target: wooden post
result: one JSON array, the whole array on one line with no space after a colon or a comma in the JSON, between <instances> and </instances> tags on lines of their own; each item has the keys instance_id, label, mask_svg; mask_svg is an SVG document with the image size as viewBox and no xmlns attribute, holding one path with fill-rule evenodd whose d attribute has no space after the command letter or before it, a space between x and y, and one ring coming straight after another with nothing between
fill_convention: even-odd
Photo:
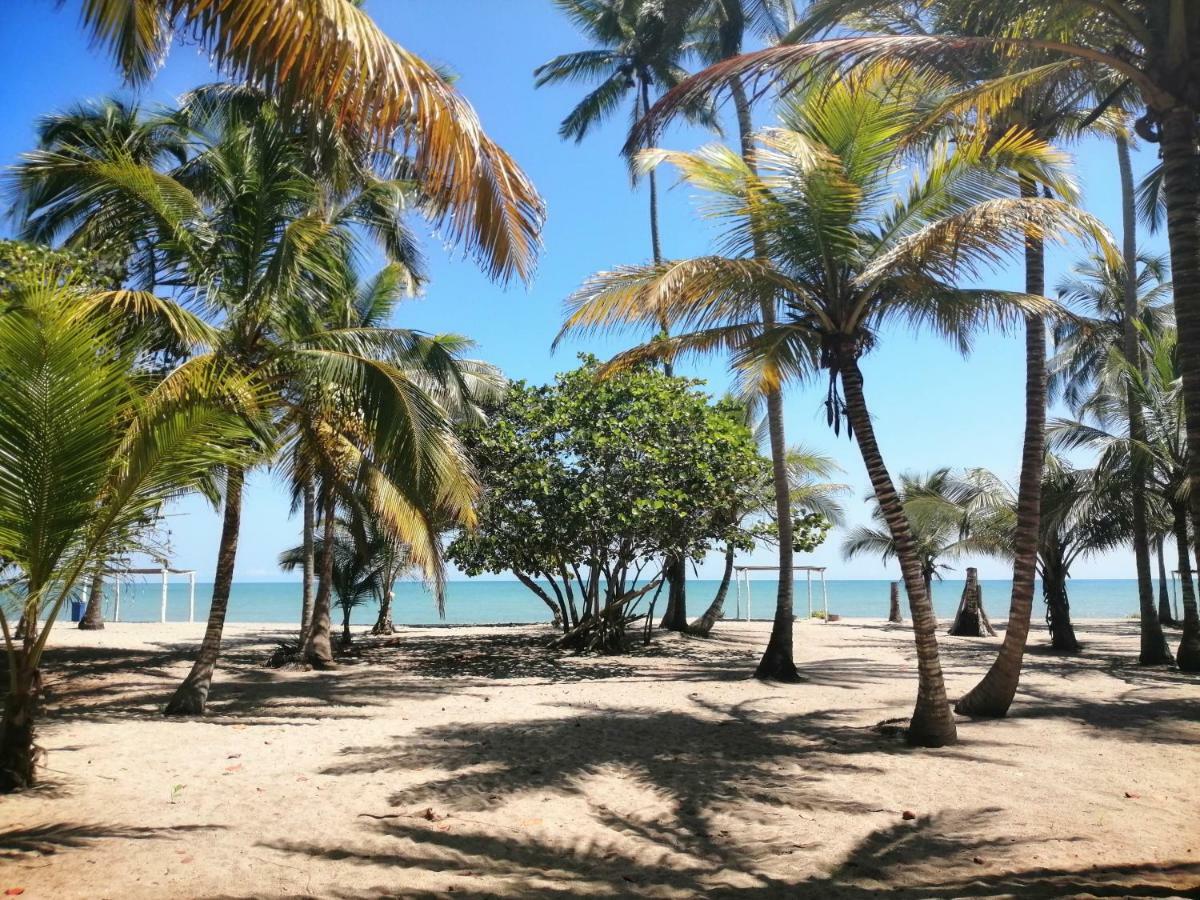
<instances>
[{"instance_id":1,"label":"wooden post","mask_svg":"<svg viewBox=\"0 0 1200 900\"><path fill-rule=\"evenodd\" d=\"M748 623L751 619L751 591L749 573L747 569L744 573L746 585L746 620Z\"/></svg>"},{"instance_id":2,"label":"wooden post","mask_svg":"<svg viewBox=\"0 0 1200 900\"><path fill-rule=\"evenodd\" d=\"M194 623L195 619L194 611L195 603L195 571L189 573L189 623Z\"/></svg>"},{"instance_id":3,"label":"wooden post","mask_svg":"<svg viewBox=\"0 0 1200 900\"><path fill-rule=\"evenodd\" d=\"M822 567L820 574L821 578L822 593L823 607L825 615L824 623L829 624L829 614L827 588L825 575L825 571Z\"/></svg>"},{"instance_id":4,"label":"wooden post","mask_svg":"<svg viewBox=\"0 0 1200 900\"><path fill-rule=\"evenodd\" d=\"M167 620L168 580L168 571L164 563L161 575L162 579L160 621L164 624Z\"/></svg>"},{"instance_id":5,"label":"wooden post","mask_svg":"<svg viewBox=\"0 0 1200 900\"><path fill-rule=\"evenodd\" d=\"M114 577L114 612L113 619L114 623L119 621L120 611L121 587L119 575Z\"/></svg>"},{"instance_id":6,"label":"wooden post","mask_svg":"<svg viewBox=\"0 0 1200 900\"><path fill-rule=\"evenodd\" d=\"M811 569L806 569L807 583L808 615L810 621L812 617L812 585L811 581L812 573Z\"/></svg>"}]
</instances>

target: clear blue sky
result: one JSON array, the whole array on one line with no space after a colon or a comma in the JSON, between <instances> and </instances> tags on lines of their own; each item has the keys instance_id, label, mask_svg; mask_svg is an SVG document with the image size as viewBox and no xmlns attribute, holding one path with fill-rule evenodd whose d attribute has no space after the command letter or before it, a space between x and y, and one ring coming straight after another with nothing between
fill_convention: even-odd
<instances>
[{"instance_id":1,"label":"clear blue sky","mask_svg":"<svg viewBox=\"0 0 1200 900\"><path fill-rule=\"evenodd\" d=\"M546 0L372 0L366 8L398 43L430 60L448 65L460 75L458 86L476 107L488 132L522 163L549 204L544 253L533 285L500 289L425 229L432 279L424 296L400 308L396 323L424 330L458 332L476 339L479 356L499 365L509 376L541 382L573 364L577 349L606 355L619 347L615 341L568 347L552 356L548 347L559 325L562 300L591 272L646 260L649 254L645 193L632 190L618 152L628 120L623 114L580 146L559 141L556 126L583 89L577 86L534 89L531 74L536 66L559 53L584 47L582 40ZM985 335L967 360L934 338L898 331L884 334L879 348L864 361L866 389L882 448L893 472L949 466L984 466L1015 480L1022 428L1023 352L1020 336ZM104 54L89 47L78 24L80 1L25 0L8 5L0 22L0 82L8 85L0 127L0 164L9 165L32 145L35 118L83 99L123 91L120 77ZM238 580L279 580L277 553L298 540L298 522L290 517L285 491L272 474L260 471L250 479L238 566ZM849 505L854 521L867 519L865 475L855 446L825 429L820 385L790 393L787 399L788 439L825 450L841 461L853 490ZM174 562L210 577L214 566L219 521L203 502L180 503L170 519ZM1074 149L1086 208L1117 229L1120 221L1115 156L1110 144L1090 143ZM687 189L673 189L664 197L662 225L665 254L678 257L706 251L711 234L695 215ZM143 99L164 102L216 76L196 47L178 43ZM830 577L884 578L898 576L874 560L842 562L837 533L810 560L830 566ZM1076 564L1075 577L1131 578L1131 554L1119 553ZM1047 281L1052 287L1080 249L1051 252ZM715 363L689 370L719 392L727 381L722 365ZM694 132L677 132L664 137L664 145L687 150L713 138ZM995 275L995 286L1020 289L1020 272L1013 268ZM1008 577L1006 564L979 559L983 577ZM1138 175L1153 163L1151 152L1138 152L1134 165ZM1163 240L1142 235L1147 247L1162 253ZM711 578L719 569L711 559L700 573ZM769 549L757 552L755 562L770 563Z\"/></svg>"}]
</instances>

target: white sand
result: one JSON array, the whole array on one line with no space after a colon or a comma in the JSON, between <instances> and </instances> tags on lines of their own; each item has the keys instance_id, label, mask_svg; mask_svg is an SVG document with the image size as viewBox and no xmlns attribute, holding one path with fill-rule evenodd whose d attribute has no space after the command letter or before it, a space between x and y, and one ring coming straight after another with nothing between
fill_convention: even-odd
<instances>
[{"instance_id":1,"label":"white sand","mask_svg":"<svg viewBox=\"0 0 1200 900\"><path fill-rule=\"evenodd\" d=\"M1134 623L1080 622L1087 655L1069 660L1033 652L1011 719L960 723L957 747L914 751L871 726L908 714L916 687L910 631L861 621L797 626L797 657L809 682L799 686L765 685L747 677L766 638L766 624L721 623L712 641L667 637L647 654L584 661L539 650L549 632L541 628L410 628L335 673L266 670L260 665L279 628L232 625L207 719L166 721L156 711L185 670L203 626L120 624L94 634L61 627L46 665L50 700L39 741L47 749L45 785L33 792L0 800L0 890L22 887L26 898L59 898L555 896L867 897L882 889L913 897L1200 896L1200 681L1170 671L1138 669ZM942 639L951 695L969 689L990 661L998 640Z\"/></svg>"}]
</instances>

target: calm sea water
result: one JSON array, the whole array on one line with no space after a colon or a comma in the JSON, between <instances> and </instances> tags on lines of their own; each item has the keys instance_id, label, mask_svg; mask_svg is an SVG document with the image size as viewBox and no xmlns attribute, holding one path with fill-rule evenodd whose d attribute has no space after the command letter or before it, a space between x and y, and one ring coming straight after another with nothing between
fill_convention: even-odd
<instances>
[{"instance_id":1,"label":"calm sea water","mask_svg":"<svg viewBox=\"0 0 1200 900\"><path fill-rule=\"evenodd\" d=\"M447 583L445 619L439 619L432 595L416 582L398 582L393 615L397 624L474 624L549 622L548 610L542 602L518 582L467 580ZM245 582L233 585L227 621L244 622L299 623L300 585L294 582L262 583ZM1137 612L1136 583L1132 580L1076 580L1070 584L1071 609L1076 617L1124 617ZM829 611L849 617L882 617L887 615L889 581L832 580L827 583ZM160 613L161 583L152 579L127 581L121 585L120 621L158 621ZM753 618L771 618L776 581L764 579L751 581L750 613ZM1010 581L982 581L985 608L994 620L1007 614ZM939 616L953 616L964 583L948 580L934 585L934 605ZM188 585L181 579L168 585L167 620L181 622L188 620ZM689 614L698 614L709 603L717 587L717 581L694 580L688 586ZM196 583L195 615L198 622L207 617L212 584ZM377 613L374 605L354 609L352 624L372 624ZM803 617L807 611L807 594L803 578L796 583L796 610ZM737 611L737 594L731 586L725 614L732 617ZM112 618L114 599L111 583L106 591L105 617ZM814 609L821 606L820 586L814 581ZM1035 616L1045 613L1038 588ZM340 622L341 610L335 610L335 621ZM740 614L746 615L745 599Z\"/></svg>"}]
</instances>

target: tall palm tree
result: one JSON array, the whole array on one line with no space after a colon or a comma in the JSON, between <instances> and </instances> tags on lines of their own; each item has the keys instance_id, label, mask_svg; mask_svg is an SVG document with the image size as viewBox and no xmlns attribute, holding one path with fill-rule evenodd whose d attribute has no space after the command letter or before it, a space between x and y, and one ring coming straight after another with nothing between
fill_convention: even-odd
<instances>
[{"instance_id":1,"label":"tall palm tree","mask_svg":"<svg viewBox=\"0 0 1200 900\"><path fill-rule=\"evenodd\" d=\"M448 422L441 397L460 394L464 384L452 350L423 335L402 329L325 328L322 316L363 236L375 238L396 262L412 267L412 243L403 220L407 182L374 172L343 146L328 160L314 162L313 145L255 91L214 86L191 93L180 110L197 146L183 165L164 171L123 158L104 165L43 151L28 154L17 174L21 186L53 181L87 200L63 216L96 241L134 231L150 246L158 283L171 287L184 305L198 308L219 325L207 353L199 345L173 375L176 382L205 377L219 362L270 390L277 429L287 425L303 409L321 424L322 445L366 483L391 527L412 549L414 562L436 579L441 569L440 548L428 522L434 511L469 522L475 483ZM204 710L219 651L236 559L245 468L235 466L226 471L223 520L209 623L194 667L166 708L169 714L195 714ZM53 218L54 206L30 210L33 223ZM286 440L286 427L274 439Z\"/></svg>"},{"instance_id":2,"label":"tall palm tree","mask_svg":"<svg viewBox=\"0 0 1200 900\"><path fill-rule=\"evenodd\" d=\"M239 411L227 402L228 394L240 394L243 409L254 387L213 365L208 379L192 379L187 392L176 391L169 382L156 384L137 369L138 347L126 343L121 311L109 309L103 297L87 296L52 271L5 294L0 324L0 555L13 577L0 610L9 682L0 729L0 793L22 788L35 783L34 731L40 662L58 613L96 563L114 554L118 540L127 548L151 533L163 504L185 492L209 488L213 467L236 467L254 440ZM29 627L21 640L12 634L6 608L32 623L46 616L40 633Z\"/></svg>"},{"instance_id":3,"label":"tall palm tree","mask_svg":"<svg viewBox=\"0 0 1200 900\"><path fill-rule=\"evenodd\" d=\"M965 55L982 52L1018 58L1032 50L1048 54L1051 61L997 80L989 87L998 98L1071 70L1103 69L1116 86L1100 104L1101 108L1116 102L1145 110L1133 125L1138 136L1160 148L1162 192L1165 202L1190 443L1200 444L1200 267L1200 229L1195 212L1200 201L1200 179L1197 175L1200 94L1194 88L1200 57L1200 10L1194 4L1159 0L1062 0L1051 5L1038 0L1015 0L1000 5L990 0L939 0L940 33L837 38L817 41L807 40L850 22L898 8L889 0L820 0L809 7L806 20L789 38L803 43L749 54L695 76L658 104L635 137L646 141L678 107L709 98L716 89L734 79L764 75L787 84L848 63L860 64L885 59L946 68ZM1193 480L1200 479L1200 457L1191 460ZM1193 525L1200 524L1200 501L1191 507Z\"/></svg>"},{"instance_id":4,"label":"tall palm tree","mask_svg":"<svg viewBox=\"0 0 1200 900\"><path fill-rule=\"evenodd\" d=\"M1148 484L1168 513L1179 556L1179 570L1190 574L1192 546L1189 537L1187 508L1192 496L1189 474L1190 454L1184 423L1184 409L1175 332L1166 329L1156 332L1144 332L1144 362L1141 370L1129 365L1122 354L1113 353L1099 374L1093 393L1078 407L1079 419L1057 421L1051 431L1055 445L1068 449L1087 447L1101 452L1097 470L1113 474L1110 478L1127 478L1133 455L1142 455ZM1184 612L1183 634L1175 659L1184 671L1200 671L1200 624L1194 589L1190 583L1183 584ZM1130 439L1124 397L1132 390L1145 414L1145 441L1138 443Z\"/></svg>"},{"instance_id":5,"label":"tall palm tree","mask_svg":"<svg viewBox=\"0 0 1200 900\"><path fill-rule=\"evenodd\" d=\"M941 580L941 572L949 568L942 560L954 560L969 554L995 555L997 547L992 520L998 503L990 482L956 475L946 467L924 474L902 473L898 493L911 532L915 553L919 556L926 595L932 604L934 578ZM875 504L873 511L874 527L858 526L847 534L842 545L843 557L848 560L866 554L879 555L885 563L897 555L897 546L879 506Z\"/></svg>"},{"instance_id":6,"label":"tall palm tree","mask_svg":"<svg viewBox=\"0 0 1200 900\"><path fill-rule=\"evenodd\" d=\"M140 87L153 76L177 32L185 35L203 48L223 72L268 91L290 118L323 122L321 130L366 137L374 147L402 146L407 149L415 178L423 186L426 212L449 238L472 252L490 277L505 281L514 275L527 282L533 274L545 206L531 183L513 159L487 136L473 108L435 68L388 37L355 0L300 0L282 5L272 0L90 0L82 5L84 26L112 55L130 83Z\"/></svg>"},{"instance_id":7,"label":"tall palm tree","mask_svg":"<svg viewBox=\"0 0 1200 900\"><path fill-rule=\"evenodd\" d=\"M1054 338L1062 345L1052 366L1063 385L1065 397L1077 410L1083 406L1111 364L1110 355L1115 349L1135 368L1144 365L1144 340L1138 335L1156 335L1171 323L1169 284L1164 281L1166 260L1143 255L1137 259L1142 267L1130 269L1125 259L1115 266L1097 257L1075 268L1075 276L1059 283L1059 298L1087 318L1062 323ZM1127 459L1131 490L1132 537L1138 562L1142 644L1140 660L1143 664L1161 664L1170 660L1149 580L1148 508L1146 498L1148 464L1143 453L1135 452ZM1135 385L1125 385L1126 406L1122 415L1133 448L1146 444L1146 424ZM1120 138L1123 181L1126 219L1132 219L1133 194L1127 144ZM1124 257L1136 253L1131 243L1132 222L1126 221Z\"/></svg>"},{"instance_id":8,"label":"tall palm tree","mask_svg":"<svg viewBox=\"0 0 1200 900\"><path fill-rule=\"evenodd\" d=\"M753 391L822 372L828 373L827 411L830 424L855 437L897 550L913 614L921 684L908 738L917 744L940 745L956 740L942 678L933 617L907 521L878 446L864 396L859 358L876 343L882 322L899 318L931 327L967 350L976 328L1017 315L1046 313L1053 307L1047 299L1013 292L957 288L950 279L992 262L1022 242L1022 228L1039 234L1102 233L1102 226L1062 200L1011 197L1011 170L1054 185L1059 196L1072 194L1059 169L1062 157L1040 142L1018 131L986 147L975 142L934 148L923 175L897 196L895 184L918 115L914 97L929 86L904 70L875 68L854 73L829 86L794 95L783 116L785 127L764 132L756 152L760 173L722 146L691 153L653 151L646 162L672 161L688 182L711 193L705 208L729 227L721 245L731 253L597 274L569 300L565 331L609 330L653 321L654 309L664 309L685 333L622 353L613 364L692 352L730 350L743 387ZM776 308L776 324L766 328L760 315L764 300ZM767 256L758 259L754 241L761 241Z\"/></svg>"},{"instance_id":9,"label":"tall palm tree","mask_svg":"<svg viewBox=\"0 0 1200 900\"><path fill-rule=\"evenodd\" d=\"M652 99L680 83L688 75L682 66L693 18L701 5L701 0L555 0L555 4L595 47L557 56L534 71L535 86L579 82L599 82L562 120L559 136L579 142L616 112L624 100L632 99L632 117L635 122L649 111ZM653 171L647 173L652 257L656 263L663 259L659 226L657 181ZM707 105L698 105L685 111L690 119L709 123L713 121Z\"/></svg>"}]
</instances>

